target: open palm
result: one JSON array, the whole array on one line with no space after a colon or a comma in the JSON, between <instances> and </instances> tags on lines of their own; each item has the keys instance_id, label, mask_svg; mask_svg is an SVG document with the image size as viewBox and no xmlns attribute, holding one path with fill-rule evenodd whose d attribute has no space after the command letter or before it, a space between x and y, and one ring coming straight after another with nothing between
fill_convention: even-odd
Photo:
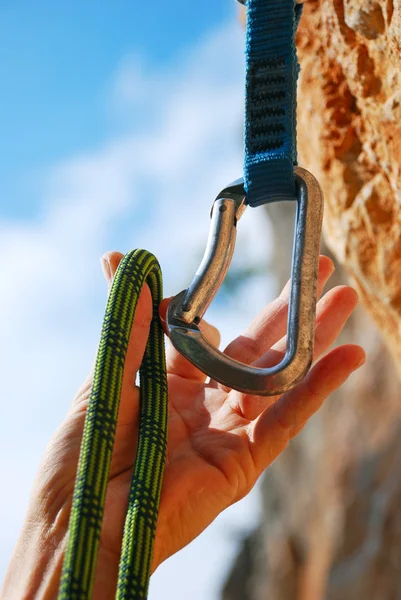
<instances>
[{"instance_id":1,"label":"open palm","mask_svg":"<svg viewBox=\"0 0 401 600\"><path fill-rule=\"evenodd\" d=\"M167 361L169 384L169 423L167 455L155 546L153 570L164 560L192 540L211 523L220 512L246 495L251 489L260 475L300 430L329 394L342 384L350 374L364 362L364 351L358 346L348 345L336 348L317 362L304 380L293 389L280 397L254 397L224 388L214 382L206 382L206 376L177 353L170 345L167 349ZM138 429L139 392L134 383L146 343L151 315L151 301L149 289L145 287L140 297L127 355L120 408L103 524L94 593L95 599L106 600L114 597L124 520L133 467ZM91 375L79 392L66 418L49 444L37 478L30 511L49 524L49 543L54 550L52 575L47 587L46 598L56 597L84 421L91 385ZM225 351L232 357L246 363L264 367L277 363L284 353L289 291L287 285L278 299L268 305L243 334L233 341ZM315 342L315 360L325 353L335 340L357 303L357 296L353 289L342 285L328 292L318 304ZM333 270L333 264L325 257L321 257L319 275L319 294ZM110 252L106 264L106 277L110 283L122 255ZM219 344L219 332L211 325L203 323L204 333L213 344ZM163 320L168 302L164 301L161 307L161 315Z\"/></svg>"}]
</instances>

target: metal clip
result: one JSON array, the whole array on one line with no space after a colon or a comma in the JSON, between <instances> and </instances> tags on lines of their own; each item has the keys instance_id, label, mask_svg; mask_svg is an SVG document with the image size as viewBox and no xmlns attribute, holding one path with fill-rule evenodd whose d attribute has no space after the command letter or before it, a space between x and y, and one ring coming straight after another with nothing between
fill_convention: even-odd
<instances>
[{"instance_id":1,"label":"metal clip","mask_svg":"<svg viewBox=\"0 0 401 600\"><path fill-rule=\"evenodd\" d=\"M223 280L231 262L236 238L236 225L245 208L246 197L242 180L236 181L221 192L213 203L211 228L205 254L191 285L172 299L167 312L167 324L170 340L179 352L210 377L230 388L254 395L279 395L290 389L304 377L312 364L318 267L323 205L322 191L316 179L305 169L295 167L297 194L297 211L293 253L286 353L282 361L277 365L267 368L258 368L243 364L226 356L204 338L198 326L202 318Z\"/></svg>"}]
</instances>

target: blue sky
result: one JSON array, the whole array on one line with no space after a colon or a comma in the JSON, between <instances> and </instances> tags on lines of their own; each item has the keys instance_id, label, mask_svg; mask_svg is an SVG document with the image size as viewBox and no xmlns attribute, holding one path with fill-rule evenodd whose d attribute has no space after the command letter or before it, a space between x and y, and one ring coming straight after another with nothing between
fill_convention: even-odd
<instances>
[{"instance_id":1,"label":"blue sky","mask_svg":"<svg viewBox=\"0 0 401 600\"><path fill-rule=\"evenodd\" d=\"M6 494L0 495L2 542L0 550L0 577L1 581L21 524L35 471L47 441L63 417L91 363L99 335L106 294L99 263L100 256L110 248L123 251L142 246L156 253L163 267L166 294L176 293L188 285L206 243L211 202L223 186L242 175L243 34L237 22L235 0L203 0L197 4L182 0L143 2L28 2L3 0L0 5L0 36L2 95L0 118L0 276L3 283L0 299L0 358L3 398L0 425L0 474ZM233 541L258 518L257 495L225 512L194 544L165 563L152 581L153 598L214 600L237 546ZM239 333L269 295L271 279L254 279L228 303L218 302L208 318L220 325L226 342ZM242 218L236 258L237 266L254 261L265 265L269 254L269 226L262 211L251 211Z\"/></svg>"},{"instance_id":2,"label":"blue sky","mask_svg":"<svg viewBox=\"0 0 401 600\"><path fill-rule=\"evenodd\" d=\"M9 215L33 214L35 203L30 200L30 186L37 170L79 148L90 148L108 139L118 125L107 107L107 88L120 61L127 56L139 56L145 69L161 69L172 64L206 31L231 17L235 9L233 0L204 0L197 2L174 0L168 3L160 2L96 1L58 3L47 0L39 2L20 1L10 2L6 0L0 5L0 51L3 58L0 64L0 77L3 82L0 118L0 151L1 213Z\"/></svg>"}]
</instances>

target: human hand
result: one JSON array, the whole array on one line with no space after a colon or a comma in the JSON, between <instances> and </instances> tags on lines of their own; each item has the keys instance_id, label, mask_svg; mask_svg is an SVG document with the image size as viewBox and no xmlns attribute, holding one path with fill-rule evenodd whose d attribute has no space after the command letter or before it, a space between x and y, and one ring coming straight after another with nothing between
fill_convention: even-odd
<instances>
[{"instance_id":1,"label":"human hand","mask_svg":"<svg viewBox=\"0 0 401 600\"><path fill-rule=\"evenodd\" d=\"M251 489L260 475L282 451L332 391L338 388L364 361L364 351L358 346L349 345L336 348L318 362L302 382L289 392L278 398L254 397L225 389L213 382L206 384L206 376L170 347L166 350L169 385L169 439L154 554L153 571L164 560L189 543L211 523L220 512L246 495ZM3 600L26 598L56 598L61 568L81 439L92 378L91 374L76 397L68 414L48 446L37 477L25 525L6 578L2 596ZM124 520L134 460L133 450L137 439L139 395L134 383L146 343L151 316L150 290L146 286L141 294L131 335L124 374L122 393L95 580L94 599L105 600L114 597ZM288 284L278 299L266 307L244 333L233 341L226 350L230 356L248 364L265 367L276 363L284 352L289 290ZM357 295L349 286L342 286L329 291L318 304L315 341L315 360L325 353L334 341L357 303ZM122 257L119 253L108 253L104 271L109 285ZM319 293L335 268L327 257L320 257ZM209 324L202 323L204 333L215 346L219 344L219 332ZM162 303L160 311L163 320L168 303L168 299Z\"/></svg>"}]
</instances>

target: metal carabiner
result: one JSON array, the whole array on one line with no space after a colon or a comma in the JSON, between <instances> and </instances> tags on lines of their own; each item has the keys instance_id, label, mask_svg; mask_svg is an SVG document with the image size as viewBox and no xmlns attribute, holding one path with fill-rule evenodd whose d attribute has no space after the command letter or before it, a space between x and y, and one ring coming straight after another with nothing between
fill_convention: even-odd
<instances>
[{"instance_id":1,"label":"metal carabiner","mask_svg":"<svg viewBox=\"0 0 401 600\"><path fill-rule=\"evenodd\" d=\"M254 395L276 395L284 393L302 379L309 369L312 362L320 240L323 210L323 196L318 181L305 169L296 166L295 171L297 194L297 211L291 274L291 286L287 332L287 350L280 364L267 368L255 368L230 358L209 343L203 336L198 326L201 320L222 282L229 267L234 250L237 223L246 208L246 197L242 180L238 180L223 190L217 197L212 208L210 233L204 257L189 288L181 292L171 300L167 313L167 324L170 340L179 352L208 376L230 388Z\"/></svg>"}]
</instances>

